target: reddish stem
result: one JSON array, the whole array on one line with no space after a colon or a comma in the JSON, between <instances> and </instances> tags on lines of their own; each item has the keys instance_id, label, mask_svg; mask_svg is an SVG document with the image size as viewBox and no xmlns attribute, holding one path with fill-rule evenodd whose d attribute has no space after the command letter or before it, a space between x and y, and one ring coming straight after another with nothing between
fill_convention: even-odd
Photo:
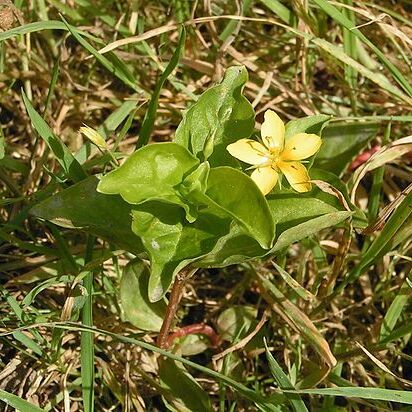
<instances>
[{"instance_id":1,"label":"reddish stem","mask_svg":"<svg viewBox=\"0 0 412 412\"><path fill-rule=\"evenodd\" d=\"M220 346L221 340L219 336L212 327L208 325L200 323L202 324L194 324L183 327L168 336L166 346L171 347L175 339L183 337L188 335L195 334L201 334L207 336L210 340L212 348L216 348Z\"/></svg>"},{"instance_id":2,"label":"reddish stem","mask_svg":"<svg viewBox=\"0 0 412 412\"><path fill-rule=\"evenodd\" d=\"M190 271L189 269L184 269L176 275L172 288L165 316L159 334L157 338L157 343L158 347L163 348L167 348L167 341L170 329L179 305L181 298L184 285L188 275L189 275Z\"/></svg>"},{"instance_id":3,"label":"reddish stem","mask_svg":"<svg viewBox=\"0 0 412 412\"><path fill-rule=\"evenodd\" d=\"M363 164L375 153L381 149L381 147L379 146L373 146L372 148L365 151L358 155L353 161L348 168L348 171L353 171L357 168Z\"/></svg>"}]
</instances>

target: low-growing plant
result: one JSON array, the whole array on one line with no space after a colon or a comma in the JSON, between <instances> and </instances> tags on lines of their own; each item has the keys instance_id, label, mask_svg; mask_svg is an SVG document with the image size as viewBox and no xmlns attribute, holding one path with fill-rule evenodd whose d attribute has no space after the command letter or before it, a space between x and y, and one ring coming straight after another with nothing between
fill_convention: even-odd
<instances>
[{"instance_id":1,"label":"low-growing plant","mask_svg":"<svg viewBox=\"0 0 412 412\"><path fill-rule=\"evenodd\" d=\"M300 161L309 158L311 164L321 145L320 132L331 116L317 115L291 121L285 125L275 111L267 110L259 135L254 131L255 115L252 106L241 92L248 78L246 69L239 65L228 69L222 82L208 90L187 110L172 142L145 145L129 156L124 163L98 179L90 177L42 202L34 208L33 213L58 224L65 222L100 236L104 232L107 239L135 254L143 254L150 261L149 274L145 276L145 267L139 257L130 264L140 268L133 288L140 291L139 299L133 298L135 309L128 302L132 297L130 282L122 282L127 291L122 291L123 303L129 312L137 313L133 318L136 326L158 331L160 317L164 319L158 342L161 347L165 346L170 327L185 280L194 274L198 268L216 268L244 262L251 259L269 257L295 242L330 226L337 225L350 218L353 212L345 209L332 195L313 189L307 169ZM83 133L99 147L105 149L104 139L95 131L84 128ZM173 287L168 306L160 304L173 283ZM110 208L110 221L98 216ZM254 165L250 177L245 163ZM146 307L143 317L138 311Z\"/></svg>"}]
</instances>

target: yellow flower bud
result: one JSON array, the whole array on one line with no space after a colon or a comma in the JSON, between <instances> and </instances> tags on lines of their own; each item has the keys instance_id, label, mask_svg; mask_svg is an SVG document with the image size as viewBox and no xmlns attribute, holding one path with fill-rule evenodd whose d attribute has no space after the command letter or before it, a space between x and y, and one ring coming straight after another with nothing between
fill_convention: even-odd
<instances>
[{"instance_id":1,"label":"yellow flower bud","mask_svg":"<svg viewBox=\"0 0 412 412\"><path fill-rule=\"evenodd\" d=\"M100 148L105 149L107 148L107 144L103 137L95 130L89 126L85 125L86 126L81 127L79 131L85 136L93 143Z\"/></svg>"}]
</instances>

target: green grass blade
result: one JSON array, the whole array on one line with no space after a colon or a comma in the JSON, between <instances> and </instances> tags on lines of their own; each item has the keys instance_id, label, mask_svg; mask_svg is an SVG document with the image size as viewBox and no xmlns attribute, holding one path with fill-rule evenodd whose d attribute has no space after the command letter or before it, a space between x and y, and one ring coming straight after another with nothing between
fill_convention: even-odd
<instances>
[{"instance_id":1,"label":"green grass blade","mask_svg":"<svg viewBox=\"0 0 412 412\"><path fill-rule=\"evenodd\" d=\"M67 28L73 36L79 43L81 45L95 57L98 62L110 72L114 75L126 85L136 92L145 94L147 93L137 86L136 82L132 75L129 71L124 63L119 59L115 58L113 63L106 57L101 54L87 41L83 38L79 31L75 27L70 25L63 17L61 17L63 21ZM113 54L110 55L114 56Z\"/></svg>"},{"instance_id":2,"label":"green grass blade","mask_svg":"<svg viewBox=\"0 0 412 412\"><path fill-rule=\"evenodd\" d=\"M241 21L237 21L233 20L227 24L225 28L219 36L219 39L223 42L227 40L230 36L236 34L237 28L240 22ZM252 4L252 0L243 0L242 3L241 9L242 15L243 15L248 12Z\"/></svg>"},{"instance_id":3,"label":"green grass blade","mask_svg":"<svg viewBox=\"0 0 412 412\"><path fill-rule=\"evenodd\" d=\"M46 99L45 106L43 112L43 118L44 118L50 104L52 96L53 96L55 87L56 87L57 82L59 74L60 64L59 59L58 57L55 61L52 72L52 76L48 90L48 93Z\"/></svg>"},{"instance_id":4,"label":"green grass blade","mask_svg":"<svg viewBox=\"0 0 412 412\"><path fill-rule=\"evenodd\" d=\"M0 401L1 401L7 404L20 411L21 412L44 412L44 410L29 402L13 394L12 394L0 389Z\"/></svg>"},{"instance_id":5,"label":"green grass blade","mask_svg":"<svg viewBox=\"0 0 412 412\"><path fill-rule=\"evenodd\" d=\"M317 298L299 284L293 277L274 261L272 261L272 263L276 270L277 270L281 277L288 285L293 291L303 299L307 301L313 301Z\"/></svg>"},{"instance_id":6,"label":"green grass blade","mask_svg":"<svg viewBox=\"0 0 412 412\"><path fill-rule=\"evenodd\" d=\"M357 83L357 72L352 66L345 64L345 79L348 84L350 88L350 94L352 109L353 113L357 113L357 101L356 97ZM349 30L343 26L343 45L345 53L353 59L357 61L357 39L355 35ZM351 22L353 27L356 27L356 22L355 13L351 10L344 8L343 13ZM350 6L354 6L352 0L345 0L345 3Z\"/></svg>"},{"instance_id":7,"label":"green grass blade","mask_svg":"<svg viewBox=\"0 0 412 412\"><path fill-rule=\"evenodd\" d=\"M368 203L368 220L369 224L372 224L378 216L380 202L381 200L382 187L384 179L385 167L381 165L380 167L372 171L373 175L373 179L372 186ZM392 122L389 122L385 129L383 140L382 144L387 144L390 142L391 130Z\"/></svg>"},{"instance_id":8,"label":"green grass blade","mask_svg":"<svg viewBox=\"0 0 412 412\"><path fill-rule=\"evenodd\" d=\"M363 256L360 262L348 276L346 280L342 283L336 291L337 293L343 290L347 284L354 282L363 273L378 259L385 253L388 243L393 247L395 246L390 243L393 237L412 213L412 192L410 192L404 199L392 214L386 223L381 233L377 236Z\"/></svg>"},{"instance_id":9,"label":"green grass blade","mask_svg":"<svg viewBox=\"0 0 412 412\"><path fill-rule=\"evenodd\" d=\"M390 334L394 328L411 296L412 292L410 282L412 282L412 271L411 271L400 288L399 292L393 300L388 310L385 315L381 325L380 336L380 341L386 339Z\"/></svg>"},{"instance_id":10,"label":"green grass blade","mask_svg":"<svg viewBox=\"0 0 412 412\"><path fill-rule=\"evenodd\" d=\"M326 0L313 0L321 9L336 21L347 29L349 30L363 42L370 47L390 72L396 81L409 96L412 97L412 87L396 66L386 57L384 53L367 38L360 30L353 26L353 22L343 14L332 4Z\"/></svg>"},{"instance_id":11,"label":"green grass blade","mask_svg":"<svg viewBox=\"0 0 412 412\"><path fill-rule=\"evenodd\" d=\"M67 177L77 182L87 177L85 172L64 143L56 136L54 134L48 125L33 107L23 90L22 91L22 95L25 106L34 128L36 130L46 143L55 156L57 160L63 169Z\"/></svg>"},{"instance_id":12,"label":"green grass blade","mask_svg":"<svg viewBox=\"0 0 412 412\"><path fill-rule=\"evenodd\" d=\"M106 139L114 132L117 128L129 115L135 109L136 105L136 101L125 101L113 112L106 118L102 125L100 125L97 129L100 135ZM75 157L81 164L85 163L91 151L91 146L89 141L86 141L80 149L76 152ZM116 144L114 150L115 150L117 145Z\"/></svg>"},{"instance_id":13,"label":"green grass blade","mask_svg":"<svg viewBox=\"0 0 412 412\"><path fill-rule=\"evenodd\" d=\"M50 21L45 21L30 23L14 28L0 33L0 42L20 35L41 31L46 30L62 30L67 31L67 28L65 24L59 21L49 20ZM86 32L79 30L76 31L82 35L82 36L93 39L97 39L95 37Z\"/></svg>"},{"instance_id":14,"label":"green grass blade","mask_svg":"<svg viewBox=\"0 0 412 412\"><path fill-rule=\"evenodd\" d=\"M295 389L288 377L283 371L282 369L270 352L267 346L266 340L264 340L266 355L269 365L271 372L277 383L280 388L289 390L291 389ZM305 404L302 400L300 396L295 394L285 394L292 407L295 412L309 412Z\"/></svg>"},{"instance_id":15,"label":"green grass blade","mask_svg":"<svg viewBox=\"0 0 412 412\"><path fill-rule=\"evenodd\" d=\"M337 387L335 388L305 389L304 390L288 391L289 393L306 394L329 396L339 396L351 398L356 398L387 401L402 403L412 405L412 391L393 390L377 388L359 387Z\"/></svg>"},{"instance_id":16,"label":"green grass blade","mask_svg":"<svg viewBox=\"0 0 412 412\"><path fill-rule=\"evenodd\" d=\"M179 62L182 51L184 47L185 40L186 34L184 27L182 25L179 41L176 49L169 63L166 67L158 82L157 83L144 118L141 129L139 134L139 138L137 144L137 149L147 144L150 138L150 136L153 130L154 124L160 93L163 86L168 77L172 72L175 68Z\"/></svg>"},{"instance_id":17,"label":"green grass blade","mask_svg":"<svg viewBox=\"0 0 412 412\"><path fill-rule=\"evenodd\" d=\"M259 1L263 4L268 8L275 14L284 22L289 25L293 25L294 21L294 15L283 3L278 0L261 0Z\"/></svg>"},{"instance_id":18,"label":"green grass blade","mask_svg":"<svg viewBox=\"0 0 412 412\"><path fill-rule=\"evenodd\" d=\"M267 399L257 392L240 383L229 377L204 366L198 364L168 351L140 340L118 334L95 328L87 327L80 324L69 322L56 322L52 323L37 324L37 326L42 326L65 330L88 332L110 337L121 342L128 343L159 354L168 358L182 363L213 378L220 382L222 382L238 392L246 398L254 402L267 403ZM0 333L0 336L5 336L11 334L9 331L5 333ZM31 327L23 327L16 330L22 330L31 329Z\"/></svg>"},{"instance_id":19,"label":"green grass blade","mask_svg":"<svg viewBox=\"0 0 412 412\"><path fill-rule=\"evenodd\" d=\"M89 332L82 332L81 337L81 366L82 388L84 411L87 412L94 412L94 335ZM93 316L92 312L93 298L93 278L94 276L92 271L88 271L83 280L83 284L87 291L87 298L82 310L82 321L83 325L91 327L93 326ZM92 258L93 249L95 240L93 236L89 236L87 242L85 260L85 264L89 262Z\"/></svg>"},{"instance_id":20,"label":"green grass blade","mask_svg":"<svg viewBox=\"0 0 412 412\"><path fill-rule=\"evenodd\" d=\"M386 91L409 104L412 104L411 98L390 82L386 77L379 73L372 71L349 56L338 46L323 39L317 38L310 36L309 39L315 44L327 52L332 56L338 59L345 64L351 67L362 75L370 80Z\"/></svg>"}]
</instances>

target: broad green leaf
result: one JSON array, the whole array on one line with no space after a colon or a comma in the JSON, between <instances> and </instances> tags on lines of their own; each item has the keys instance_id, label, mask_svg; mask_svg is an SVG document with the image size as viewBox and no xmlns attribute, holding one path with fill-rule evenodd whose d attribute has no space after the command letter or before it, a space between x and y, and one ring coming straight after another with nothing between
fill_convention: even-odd
<instances>
[{"instance_id":1,"label":"broad green leaf","mask_svg":"<svg viewBox=\"0 0 412 412\"><path fill-rule=\"evenodd\" d=\"M192 222L195 218L194 213L188 204L182 197L178 189L178 185L183 181L184 177L194 170L200 162L184 148L176 143L167 142L156 144L146 146L136 151L127 159L123 165L104 176L101 180L98 186L98 191L107 194L120 194L126 202L133 204L140 204L144 202L155 200L178 205L184 208L188 219Z\"/></svg>"},{"instance_id":2,"label":"broad green leaf","mask_svg":"<svg viewBox=\"0 0 412 412\"><path fill-rule=\"evenodd\" d=\"M272 255L300 240L317 233L321 230L338 224L350 217L353 212L341 211L337 211L332 207L333 212L324 214L316 217L307 215L307 213L317 214L313 209L306 211L298 206L295 213L301 213L300 218L300 223L297 222L293 213L288 213L283 209L277 215L279 219L278 224L278 236L273 247L268 251L262 248L242 227L237 224L232 224L229 233L221 237L212 250L200 259L192 264L196 267L224 267L233 264L241 263L250 259ZM325 212L331 207L325 203L311 202L314 207L321 205Z\"/></svg>"},{"instance_id":3,"label":"broad green leaf","mask_svg":"<svg viewBox=\"0 0 412 412\"><path fill-rule=\"evenodd\" d=\"M245 229L263 248L267 249L271 247L275 233L275 229L271 213L267 201L253 181L245 174L235 169L228 167L218 167L210 170L206 195L216 204L240 223Z\"/></svg>"},{"instance_id":4,"label":"broad green leaf","mask_svg":"<svg viewBox=\"0 0 412 412\"><path fill-rule=\"evenodd\" d=\"M82 168L82 167L64 143L55 135L47 124L34 108L24 92L23 90L22 93L23 101L33 126L40 136L46 143L63 169L67 177L76 182L83 180L87 175Z\"/></svg>"},{"instance_id":5,"label":"broad green leaf","mask_svg":"<svg viewBox=\"0 0 412 412\"><path fill-rule=\"evenodd\" d=\"M210 208L200 212L195 222L190 223L185 219L183 209L178 206L155 201L151 201L135 207L133 211L133 223L132 228L135 234L141 237L144 246L149 255L151 263L151 274L149 282L149 301L154 302L159 301L167 291L176 273L189 263L212 250L218 239L229 231L230 220L216 210L212 215Z\"/></svg>"},{"instance_id":6,"label":"broad green leaf","mask_svg":"<svg viewBox=\"0 0 412 412\"><path fill-rule=\"evenodd\" d=\"M150 302L148 296L148 286L150 273L146 265L141 260L137 259L132 261L124 268L120 285L120 292L121 304L125 315L125 319L140 329L150 331L159 331L161 327L166 308L165 302L161 301L154 303Z\"/></svg>"},{"instance_id":7,"label":"broad green leaf","mask_svg":"<svg viewBox=\"0 0 412 412\"><path fill-rule=\"evenodd\" d=\"M338 224L349 218L352 214L352 212L346 211L339 211L337 212L329 213L306 221L286 230L280 234L269 254L272 254L296 242L327 228Z\"/></svg>"},{"instance_id":8,"label":"broad green leaf","mask_svg":"<svg viewBox=\"0 0 412 412\"><path fill-rule=\"evenodd\" d=\"M311 133L315 134L320 135L323 128L332 117L328 115L312 115L314 116L309 116L292 120L288 122L285 126L285 140L299 133Z\"/></svg>"},{"instance_id":9,"label":"broad green leaf","mask_svg":"<svg viewBox=\"0 0 412 412\"><path fill-rule=\"evenodd\" d=\"M186 370L181 364L179 365L174 361L170 359L162 359L159 368L159 377L163 388L169 390L170 394L165 400L169 410L177 412L208 412L212 411L211 403L207 393Z\"/></svg>"},{"instance_id":10,"label":"broad green leaf","mask_svg":"<svg viewBox=\"0 0 412 412\"><path fill-rule=\"evenodd\" d=\"M276 223L278 232L280 237L287 229L292 228L299 224L307 222L316 217L338 211L338 208L316 197L310 192L307 194L302 194L290 191L289 193L280 193L271 195L267 197L267 201L274 220Z\"/></svg>"},{"instance_id":11,"label":"broad green leaf","mask_svg":"<svg viewBox=\"0 0 412 412\"><path fill-rule=\"evenodd\" d=\"M158 301L168 289L176 272L189 263L201 259L215 248L217 242L224 236L229 233L231 221L237 222L250 237L246 237L245 250L252 249L256 241L267 249L271 247L274 235L274 223L267 202L257 187L249 177L237 170L226 167L221 167L209 170L208 162L204 162L185 179L181 185L175 185L174 190L180 190L185 202L189 201L198 201L202 206L199 210L196 221L192 222L185 221L182 209L169 203L151 201L136 207L133 213L133 230L142 240L151 260L151 275L149 283L149 301ZM206 194L204 194L206 179L208 175ZM261 248L257 247L261 256Z\"/></svg>"},{"instance_id":12,"label":"broad green leaf","mask_svg":"<svg viewBox=\"0 0 412 412\"><path fill-rule=\"evenodd\" d=\"M264 340L266 355L268 362L272 375L275 379L278 385L282 389L295 389L288 376L284 372L276 360L270 352L265 341ZM285 394L294 411L297 412L308 412L305 404L301 398L298 394Z\"/></svg>"},{"instance_id":13,"label":"broad green leaf","mask_svg":"<svg viewBox=\"0 0 412 412\"><path fill-rule=\"evenodd\" d=\"M81 229L111 241L122 248L136 254L142 253L143 249L140 239L132 232L131 228L132 220L131 216L132 206L123 200L120 196L106 195L96 192L98 180L94 175L60 192L41 202L31 209L31 213L36 216L54 223L60 226L68 228Z\"/></svg>"},{"instance_id":14,"label":"broad green leaf","mask_svg":"<svg viewBox=\"0 0 412 412\"><path fill-rule=\"evenodd\" d=\"M12 407L21 412L44 412L44 409L41 408L23 399L18 396L5 391L0 389L0 401L4 402L6 405L10 405Z\"/></svg>"},{"instance_id":15,"label":"broad green leaf","mask_svg":"<svg viewBox=\"0 0 412 412\"><path fill-rule=\"evenodd\" d=\"M242 138L248 138L252 133L254 126L254 110L250 103L242 94L242 90L248 79L247 71L244 66L234 66L227 69L223 81L219 84L209 89L201 95L197 102L185 113L176 133L175 142L185 147L201 160L208 160L212 167L223 165L236 165L237 163L225 148L230 144Z\"/></svg>"},{"instance_id":16,"label":"broad green leaf","mask_svg":"<svg viewBox=\"0 0 412 412\"><path fill-rule=\"evenodd\" d=\"M202 162L193 172L188 175L178 187L180 194L189 202L204 204L209 202L204 195L207 189L208 181L210 170L210 166L208 162Z\"/></svg>"},{"instance_id":17,"label":"broad green leaf","mask_svg":"<svg viewBox=\"0 0 412 412\"><path fill-rule=\"evenodd\" d=\"M376 136L378 129L378 123L354 123L350 124L346 122L344 123L334 123L329 125L323 130L322 137L322 145L314 161L314 166L334 173L339 176L344 172L352 160L368 145L369 141Z\"/></svg>"},{"instance_id":18,"label":"broad green leaf","mask_svg":"<svg viewBox=\"0 0 412 412\"><path fill-rule=\"evenodd\" d=\"M199 260L193 263L194 267L208 268L217 267L224 267L229 265L241 263L250 259L264 256L268 251L264 249L249 235L244 231L246 230L236 223L231 225L230 232L220 238L213 249Z\"/></svg>"}]
</instances>

